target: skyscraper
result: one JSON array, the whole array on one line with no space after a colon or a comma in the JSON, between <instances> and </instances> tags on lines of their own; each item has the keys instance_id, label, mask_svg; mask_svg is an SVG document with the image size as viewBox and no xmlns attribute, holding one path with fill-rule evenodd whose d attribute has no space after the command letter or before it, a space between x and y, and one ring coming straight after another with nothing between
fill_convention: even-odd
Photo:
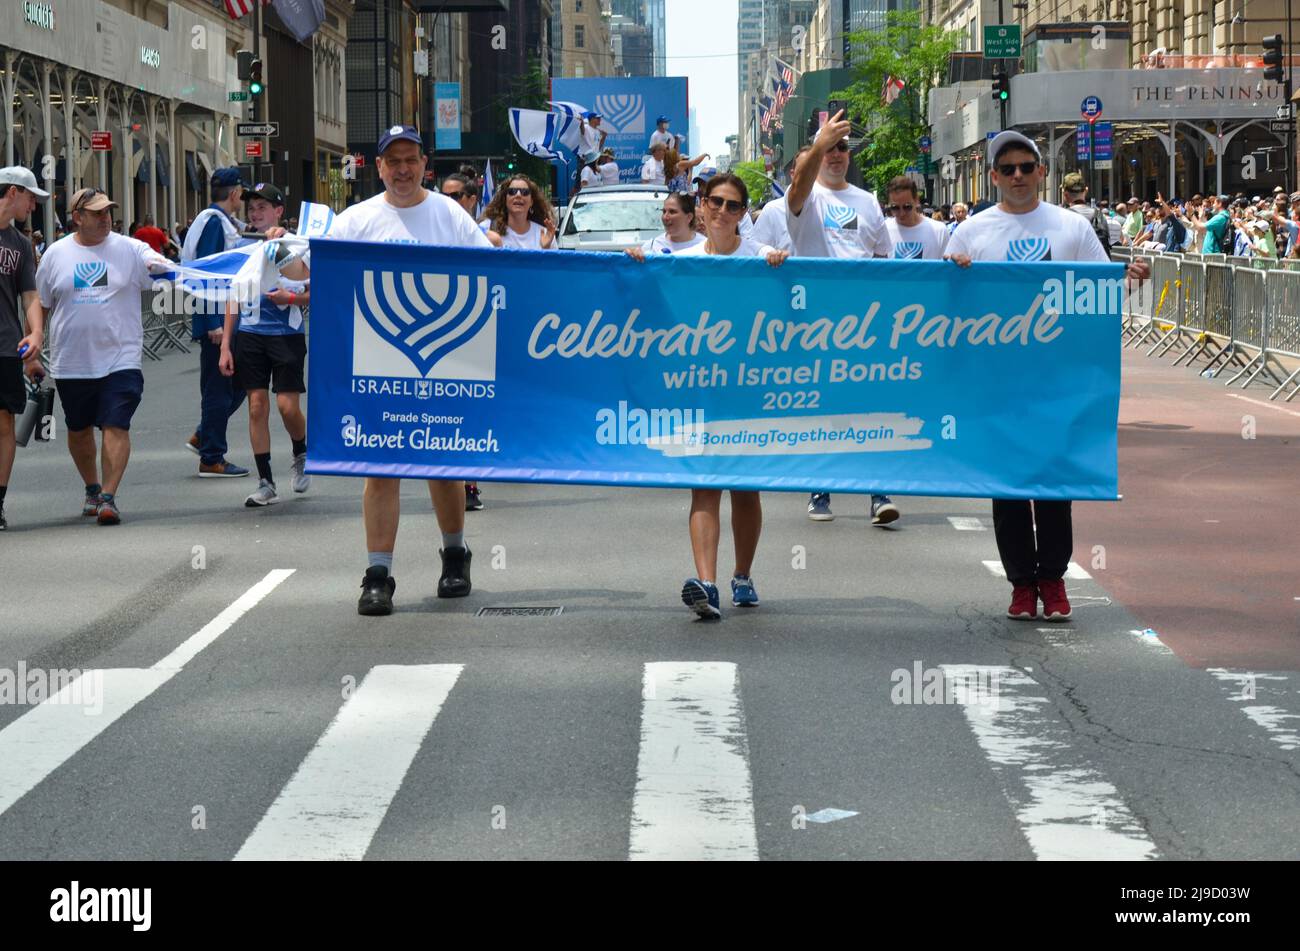
<instances>
[{"instance_id":1,"label":"skyscraper","mask_svg":"<svg viewBox=\"0 0 1300 951\"><path fill-rule=\"evenodd\" d=\"M611 0L610 33L616 67L621 67L623 74L630 76L666 76L666 25L665 0Z\"/></svg>"}]
</instances>

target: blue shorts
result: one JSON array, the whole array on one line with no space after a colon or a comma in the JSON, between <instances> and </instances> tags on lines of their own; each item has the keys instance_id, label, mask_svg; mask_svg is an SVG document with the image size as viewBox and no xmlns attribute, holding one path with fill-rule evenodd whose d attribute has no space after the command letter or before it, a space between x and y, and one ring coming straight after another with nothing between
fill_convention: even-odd
<instances>
[{"instance_id":1,"label":"blue shorts","mask_svg":"<svg viewBox=\"0 0 1300 951\"><path fill-rule=\"evenodd\" d=\"M65 379L56 381L57 392L64 409L66 427L70 431L80 431L93 427L129 430L132 417L142 397L144 383L141 369L127 369L114 372L105 377L94 379Z\"/></svg>"}]
</instances>

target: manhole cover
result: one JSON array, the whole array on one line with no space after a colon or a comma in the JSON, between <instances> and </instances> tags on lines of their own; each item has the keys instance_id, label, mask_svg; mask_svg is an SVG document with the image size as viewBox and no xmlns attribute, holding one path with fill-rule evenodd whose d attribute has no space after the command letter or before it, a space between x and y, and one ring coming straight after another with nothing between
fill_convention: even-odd
<instances>
[{"instance_id":1,"label":"manhole cover","mask_svg":"<svg viewBox=\"0 0 1300 951\"><path fill-rule=\"evenodd\" d=\"M497 606L480 608L476 616L480 617L491 616L522 617L542 617L557 616L561 614L563 610L561 606Z\"/></svg>"}]
</instances>

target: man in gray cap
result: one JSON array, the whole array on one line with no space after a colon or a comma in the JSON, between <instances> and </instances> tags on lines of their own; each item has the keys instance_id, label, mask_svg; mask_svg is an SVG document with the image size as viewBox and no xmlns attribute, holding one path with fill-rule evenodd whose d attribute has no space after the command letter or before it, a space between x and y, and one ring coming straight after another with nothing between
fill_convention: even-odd
<instances>
[{"instance_id":1,"label":"man in gray cap","mask_svg":"<svg viewBox=\"0 0 1300 951\"><path fill-rule=\"evenodd\" d=\"M0 532L7 528L4 503L16 451L15 434L15 417L23 412L27 402L24 381L24 357L32 367L38 354L29 346L27 354L19 354L20 341L24 336L22 314L27 313L29 325L33 316L39 321L40 307L36 291L34 250L31 242L18 231L14 221L25 221L37 207L37 201L48 197L48 192L39 188L32 172L24 167L0 168Z\"/></svg>"}]
</instances>

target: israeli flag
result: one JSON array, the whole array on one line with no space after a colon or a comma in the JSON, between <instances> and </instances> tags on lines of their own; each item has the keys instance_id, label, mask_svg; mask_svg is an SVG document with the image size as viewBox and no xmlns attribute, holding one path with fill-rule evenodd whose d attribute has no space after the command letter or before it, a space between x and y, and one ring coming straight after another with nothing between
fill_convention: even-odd
<instances>
[{"instance_id":1,"label":"israeli flag","mask_svg":"<svg viewBox=\"0 0 1300 951\"><path fill-rule=\"evenodd\" d=\"M248 307L275 284L283 267L305 255L310 243L303 237L287 236L269 241L254 242L181 265L171 265L171 269L154 273L155 280L175 282L195 297L211 301L235 300Z\"/></svg>"},{"instance_id":2,"label":"israeli flag","mask_svg":"<svg viewBox=\"0 0 1300 951\"><path fill-rule=\"evenodd\" d=\"M531 155L551 161L557 161L568 164L569 160L561 149L561 145L575 154L580 146L580 128L577 118L557 113L515 108L511 108L509 112L511 130L517 142Z\"/></svg>"},{"instance_id":3,"label":"israeli flag","mask_svg":"<svg viewBox=\"0 0 1300 951\"><path fill-rule=\"evenodd\" d=\"M490 157L486 160L481 196L481 202L479 210L480 216L492 199L495 192L493 176Z\"/></svg>"},{"instance_id":4,"label":"israeli flag","mask_svg":"<svg viewBox=\"0 0 1300 951\"><path fill-rule=\"evenodd\" d=\"M785 198L785 189L777 182L773 180L771 183L771 190L773 198Z\"/></svg>"},{"instance_id":5,"label":"israeli flag","mask_svg":"<svg viewBox=\"0 0 1300 951\"><path fill-rule=\"evenodd\" d=\"M298 235L305 238L320 237L327 235L335 217L335 212L327 205L305 201L300 204Z\"/></svg>"},{"instance_id":6,"label":"israeli flag","mask_svg":"<svg viewBox=\"0 0 1300 951\"><path fill-rule=\"evenodd\" d=\"M582 117L587 111L591 111L587 107L577 103L568 101L548 101L555 111L563 115L567 115L576 119Z\"/></svg>"}]
</instances>

